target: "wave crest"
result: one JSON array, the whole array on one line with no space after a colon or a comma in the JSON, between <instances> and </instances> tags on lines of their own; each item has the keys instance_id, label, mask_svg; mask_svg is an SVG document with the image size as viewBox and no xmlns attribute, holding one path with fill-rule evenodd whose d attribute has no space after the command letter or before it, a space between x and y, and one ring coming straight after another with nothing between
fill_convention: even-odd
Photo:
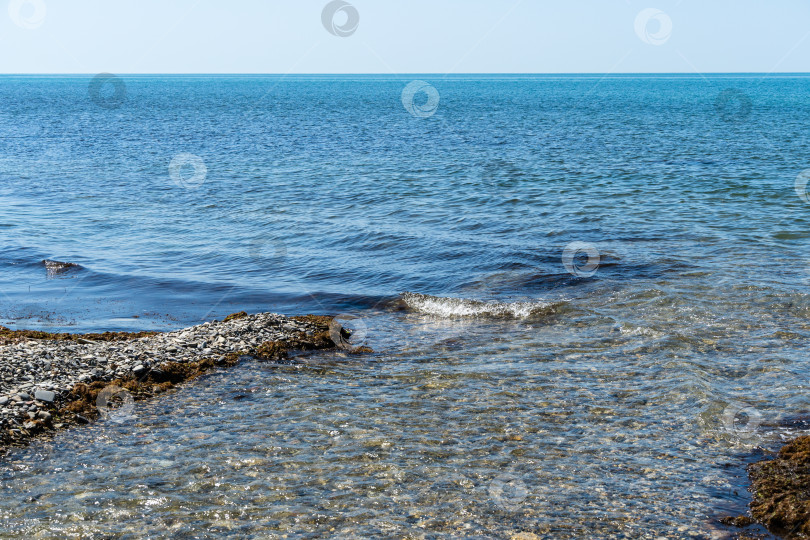
<instances>
[{"instance_id":1,"label":"wave crest","mask_svg":"<svg viewBox=\"0 0 810 540\"><path fill-rule=\"evenodd\" d=\"M401 300L409 310L425 314L448 318L504 318L521 319L534 318L554 314L565 302L522 301L518 302L487 302L463 298L445 297L440 297L410 292L401 293Z\"/></svg>"}]
</instances>

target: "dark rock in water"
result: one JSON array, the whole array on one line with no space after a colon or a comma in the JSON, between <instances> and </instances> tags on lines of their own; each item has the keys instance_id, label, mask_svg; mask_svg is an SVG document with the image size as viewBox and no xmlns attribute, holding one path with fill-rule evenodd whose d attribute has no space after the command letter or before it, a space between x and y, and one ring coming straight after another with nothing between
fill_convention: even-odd
<instances>
[{"instance_id":1,"label":"dark rock in water","mask_svg":"<svg viewBox=\"0 0 810 540\"><path fill-rule=\"evenodd\" d=\"M78 415L78 413L75 417L76 421L81 424L89 424L90 420L87 418L81 415Z\"/></svg>"},{"instance_id":2,"label":"dark rock in water","mask_svg":"<svg viewBox=\"0 0 810 540\"><path fill-rule=\"evenodd\" d=\"M330 338L336 346L342 349L350 349L351 345L348 340L351 336L351 332L338 323L336 320L330 322L329 328Z\"/></svg>"},{"instance_id":3,"label":"dark rock in water","mask_svg":"<svg viewBox=\"0 0 810 540\"><path fill-rule=\"evenodd\" d=\"M75 263L56 261L46 259L41 262L45 267L49 275L61 273L68 271L72 269L78 269L82 267Z\"/></svg>"},{"instance_id":4,"label":"dark rock in water","mask_svg":"<svg viewBox=\"0 0 810 540\"><path fill-rule=\"evenodd\" d=\"M77 263L57 261L46 259L41 262L48 268L57 269L62 268L81 267Z\"/></svg>"},{"instance_id":5,"label":"dark rock in water","mask_svg":"<svg viewBox=\"0 0 810 540\"><path fill-rule=\"evenodd\" d=\"M802 436L788 443L780 450L776 459L754 463L748 467L754 498L750 506L753 517L768 528L772 533L790 538L800 538L810 535L810 467L810 436Z\"/></svg>"},{"instance_id":6,"label":"dark rock in water","mask_svg":"<svg viewBox=\"0 0 810 540\"><path fill-rule=\"evenodd\" d=\"M739 516L735 517L729 516L720 519L719 522L725 525L741 528L745 528L751 525L756 522L751 518L747 516Z\"/></svg>"},{"instance_id":7,"label":"dark rock in water","mask_svg":"<svg viewBox=\"0 0 810 540\"><path fill-rule=\"evenodd\" d=\"M786 418L779 422L782 427L786 427L798 430L810 430L810 417L806 416L801 416L795 417Z\"/></svg>"}]
</instances>

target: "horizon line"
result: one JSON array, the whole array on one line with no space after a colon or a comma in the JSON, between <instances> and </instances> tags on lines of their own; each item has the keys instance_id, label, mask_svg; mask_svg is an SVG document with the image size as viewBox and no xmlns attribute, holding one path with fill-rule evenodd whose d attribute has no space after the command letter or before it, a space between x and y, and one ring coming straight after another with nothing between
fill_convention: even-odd
<instances>
[{"instance_id":1,"label":"horizon line","mask_svg":"<svg viewBox=\"0 0 810 540\"><path fill-rule=\"evenodd\" d=\"M426 72L391 73L364 72L350 73L327 72L297 73L247 72L55 72L51 73L35 72L0 73L0 76L95 76L101 73L108 73L120 76L154 76L158 75L175 76L273 76L282 77L305 76L375 76L396 77L420 75L425 76L455 77L464 76L556 76L565 75L610 77L611 76L651 76L672 75L700 77L722 75L782 76L787 75L810 75L810 72L738 72L734 71L722 72L687 72L682 72L480 72L458 73Z\"/></svg>"}]
</instances>

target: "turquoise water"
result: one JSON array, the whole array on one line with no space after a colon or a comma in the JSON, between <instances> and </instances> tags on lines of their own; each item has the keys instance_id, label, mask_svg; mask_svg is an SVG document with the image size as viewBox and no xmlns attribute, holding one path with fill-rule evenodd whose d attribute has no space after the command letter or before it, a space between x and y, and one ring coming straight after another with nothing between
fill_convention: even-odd
<instances>
[{"instance_id":1,"label":"turquoise water","mask_svg":"<svg viewBox=\"0 0 810 540\"><path fill-rule=\"evenodd\" d=\"M2 77L0 87L0 236L0 325L63 331L178 328L240 310L339 314L376 353L361 358L322 353L286 367L251 363L204 379L154 403L141 405L134 425L97 425L62 434L46 449L21 450L2 464L1 534L121 534L174 527L178 535L506 536L523 531L549 537L608 536L724 537L716 517L742 511L747 503L744 463L796 432L794 418L808 411L808 204L802 197L802 171L809 168L810 77L802 76L420 76L409 77L121 77L126 96L118 102L107 84L101 107L87 94L91 77ZM419 79L436 89L404 101L403 88ZM79 268L48 269L43 259L74 262Z\"/></svg>"}]
</instances>

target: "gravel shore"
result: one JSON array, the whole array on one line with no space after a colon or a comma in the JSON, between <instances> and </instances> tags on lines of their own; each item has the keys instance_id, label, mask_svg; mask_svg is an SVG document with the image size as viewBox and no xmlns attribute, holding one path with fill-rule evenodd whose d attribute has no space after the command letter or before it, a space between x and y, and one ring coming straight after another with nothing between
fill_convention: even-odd
<instances>
[{"instance_id":1,"label":"gravel shore","mask_svg":"<svg viewBox=\"0 0 810 540\"><path fill-rule=\"evenodd\" d=\"M86 423L122 404L154 395L217 366L237 364L240 356L249 355L277 362L287 357L287 351L334 348L336 339L343 346L346 334L331 318L318 316L290 317L268 313L250 315L242 312L226 317L224 321L214 321L177 331L162 333L110 333L77 335L11 330L0 326L0 451L14 445L26 444L32 437L74 424Z\"/></svg>"}]
</instances>

